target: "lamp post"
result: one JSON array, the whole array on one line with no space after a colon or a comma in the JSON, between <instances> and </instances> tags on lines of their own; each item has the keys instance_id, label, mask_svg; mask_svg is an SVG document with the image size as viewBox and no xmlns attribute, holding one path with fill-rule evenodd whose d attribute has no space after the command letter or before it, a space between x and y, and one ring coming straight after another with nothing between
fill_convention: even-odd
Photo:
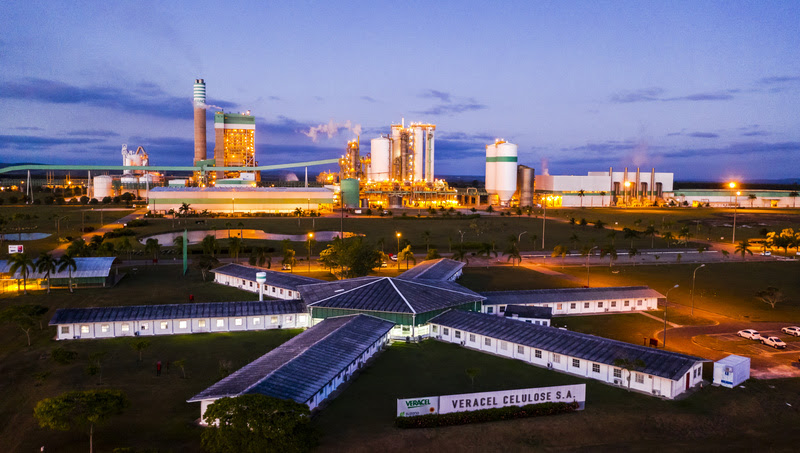
<instances>
[{"instance_id":1,"label":"lamp post","mask_svg":"<svg viewBox=\"0 0 800 453\"><path fill-rule=\"evenodd\" d=\"M691 298L691 315L693 318L694 304L695 281L697 271L702 268L705 267L705 264L702 264L694 270L693 275L692 287Z\"/></svg>"},{"instance_id":2,"label":"lamp post","mask_svg":"<svg viewBox=\"0 0 800 453\"><path fill-rule=\"evenodd\" d=\"M400 240L401 234L400 232L396 232L397 244L397 257L396 255L397 261L397 266L399 272L400 261L399 257L400 249Z\"/></svg>"},{"instance_id":3,"label":"lamp post","mask_svg":"<svg viewBox=\"0 0 800 453\"><path fill-rule=\"evenodd\" d=\"M314 233L313 232L309 232L307 236L308 236L308 270L310 274L311 268L311 263L310 259L311 251L311 241L314 237Z\"/></svg>"},{"instance_id":4,"label":"lamp post","mask_svg":"<svg viewBox=\"0 0 800 453\"><path fill-rule=\"evenodd\" d=\"M545 195L544 199L543 208L543 214L542 235L542 249L544 252L545 248L545 231L546 217L546 213L547 201L548 197Z\"/></svg>"},{"instance_id":5,"label":"lamp post","mask_svg":"<svg viewBox=\"0 0 800 453\"><path fill-rule=\"evenodd\" d=\"M517 244L519 244L521 240L521 237L522 235L527 233L527 231L525 231L523 232L518 235L518 240Z\"/></svg>"},{"instance_id":6,"label":"lamp post","mask_svg":"<svg viewBox=\"0 0 800 453\"><path fill-rule=\"evenodd\" d=\"M57 241L59 237L60 239L60 221L68 218L68 216L64 216L64 217L59 218L56 220L57 230Z\"/></svg>"},{"instance_id":7,"label":"lamp post","mask_svg":"<svg viewBox=\"0 0 800 453\"><path fill-rule=\"evenodd\" d=\"M591 256L594 249L598 248L598 246L593 246L589 251L587 255L586 261L587 273L587 287L590 287L590 282L589 263L589 257Z\"/></svg>"},{"instance_id":8,"label":"lamp post","mask_svg":"<svg viewBox=\"0 0 800 453\"><path fill-rule=\"evenodd\" d=\"M666 348L666 343L667 315L668 297L670 292L674 289L679 287L678 283L671 288L668 290L665 296L665 304L664 323L663 342L664 346L662 347Z\"/></svg>"},{"instance_id":9,"label":"lamp post","mask_svg":"<svg viewBox=\"0 0 800 453\"><path fill-rule=\"evenodd\" d=\"M732 243L735 244L735 239L736 217L738 201L738 195L741 193L737 191L736 193L735 191L736 196L736 200L734 203L734 216L733 220L732 239ZM731 190L733 190L738 185L734 182L730 182L728 185Z\"/></svg>"}]
</instances>

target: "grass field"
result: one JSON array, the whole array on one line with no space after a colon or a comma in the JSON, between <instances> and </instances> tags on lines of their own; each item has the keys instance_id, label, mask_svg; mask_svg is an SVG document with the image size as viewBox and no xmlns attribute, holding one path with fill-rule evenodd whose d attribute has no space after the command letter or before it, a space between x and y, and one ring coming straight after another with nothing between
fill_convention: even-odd
<instances>
[{"instance_id":1,"label":"grass field","mask_svg":"<svg viewBox=\"0 0 800 453\"><path fill-rule=\"evenodd\" d=\"M800 423L800 379L748 382L745 387L734 390L708 387L682 401L664 401L595 382L552 372L516 361L465 349L455 345L427 341L417 345L396 344L387 350L314 420L323 433L320 451L399 452L423 448L433 451L537 451L566 450L599 451L670 451L751 450L755 444L762 450L784 451L792 449L800 438L800 431L792 428ZM393 427L395 399L574 383L587 383L587 410L573 414L434 429L402 430ZM476 366L480 371L473 386L464 370Z\"/></svg>"},{"instance_id":2,"label":"grass field","mask_svg":"<svg viewBox=\"0 0 800 453\"><path fill-rule=\"evenodd\" d=\"M522 267L493 267L489 268L465 267L463 271L463 276L459 279L458 283L474 291L524 290L529 289L576 287L580 285L569 280L536 272Z\"/></svg>"},{"instance_id":3,"label":"grass field","mask_svg":"<svg viewBox=\"0 0 800 453\"><path fill-rule=\"evenodd\" d=\"M553 318L552 322L554 327L564 327L571 331L592 334L640 345L647 345L646 340L655 337L654 333L662 331L663 323L637 313L606 315L557 317Z\"/></svg>"}]
</instances>

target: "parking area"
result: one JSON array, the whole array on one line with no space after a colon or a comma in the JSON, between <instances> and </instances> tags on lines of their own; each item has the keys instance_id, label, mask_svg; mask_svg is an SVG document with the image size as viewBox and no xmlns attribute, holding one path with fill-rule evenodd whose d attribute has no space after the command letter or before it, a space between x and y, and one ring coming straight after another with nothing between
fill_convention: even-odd
<instances>
[{"instance_id":1,"label":"parking area","mask_svg":"<svg viewBox=\"0 0 800 453\"><path fill-rule=\"evenodd\" d=\"M758 332L763 336L777 336L786 343L786 349L778 349L762 344L757 340L750 340L739 336L735 333L731 333L709 334L708 336L713 338L719 341L726 342L736 343L736 348L740 350L744 349L753 354L784 354L800 352L800 338L785 334L777 330L766 330Z\"/></svg>"}]
</instances>

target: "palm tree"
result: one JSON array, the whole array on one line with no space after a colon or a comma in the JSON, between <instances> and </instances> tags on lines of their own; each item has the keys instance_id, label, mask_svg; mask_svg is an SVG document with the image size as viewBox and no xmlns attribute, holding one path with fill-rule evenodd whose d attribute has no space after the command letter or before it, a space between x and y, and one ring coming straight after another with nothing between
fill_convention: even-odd
<instances>
[{"instance_id":1,"label":"palm tree","mask_svg":"<svg viewBox=\"0 0 800 453\"><path fill-rule=\"evenodd\" d=\"M611 241L611 245L614 246L615 242L615 239L617 235L617 231L615 230L611 230L607 235L607 239L608 237Z\"/></svg>"},{"instance_id":2,"label":"palm tree","mask_svg":"<svg viewBox=\"0 0 800 453\"><path fill-rule=\"evenodd\" d=\"M172 243L173 247L175 247L178 252L181 252L183 248L183 236L182 234L174 237Z\"/></svg>"},{"instance_id":3,"label":"palm tree","mask_svg":"<svg viewBox=\"0 0 800 453\"><path fill-rule=\"evenodd\" d=\"M747 254L749 253L752 257L753 254L751 250L749 249L750 245L748 240L744 239L736 245L735 249L735 253L737 254L741 254L744 262L746 255Z\"/></svg>"},{"instance_id":4,"label":"palm tree","mask_svg":"<svg viewBox=\"0 0 800 453\"><path fill-rule=\"evenodd\" d=\"M66 253L74 257L91 256L91 250L88 244L82 238L78 238L71 243L68 247Z\"/></svg>"},{"instance_id":5,"label":"palm tree","mask_svg":"<svg viewBox=\"0 0 800 453\"><path fill-rule=\"evenodd\" d=\"M627 380L628 384L628 389L630 392L631 378L632 372L645 367L645 362L640 359L632 360L625 358L619 358L614 360L613 364L617 367L627 370L628 372Z\"/></svg>"},{"instance_id":6,"label":"palm tree","mask_svg":"<svg viewBox=\"0 0 800 453\"><path fill-rule=\"evenodd\" d=\"M242 247L242 238L234 236L228 239L229 255L234 258L234 262L238 263L238 257Z\"/></svg>"},{"instance_id":7,"label":"palm tree","mask_svg":"<svg viewBox=\"0 0 800 453\"><path fill-rule=\"evenodd\" d=\"M426 251L430 249L429 245L431 237L431 232L427 230L424 230L422 236L423 236L423 240L426 246Z\"/></svg>"},{"instance_id":8,"label":"palm tree","mask_svg":"<svg viewBox=\"0 0 800 453\"><path fill-rule=\"evenodd\" d=\"M157 260L161 247L161 246L157 239L149 238L145 244L145 251L148 253L152 253L154 261Z\"/></svg>"},{"instance_id":9,"label":"palm tree","mask_svg":"<svg viewBox=\"0 0 800 453\"><path fill-rule=\"evenodd\" d=\"M617 251L612 243L601 249L600 257L603 258L608 255L610 259L609 263L609 267L611 267L613 263L618 257Z\"/></svg>"},{"instance_id":10,"label":"palm tree","mask_svg":"<svg viewBox=\"0 0 800 453\"><path fill-rule=\"evenodd\" d=\"M562 259L562 267L563 269L565 256L569 253L569 249L565 246L561 245L556 245L551 255L553 258L560 256Z\"/></svg>"},{"instance_id":11,"label":"palm tree","mask_svg":"<svg viewBox=\"0 0 800 453\"><path fill-rule=\"evenodd\" d=\"M231 237L230 235L231 233L230 228L231 230L232 224L231 222L227 222L226 221L225 226L227 230L228 235L228 239L232 238Z\"/></svg>"},{"instance_id":12,"label":"palm tree","mask_svg":"<svg viewBox=\"0 0 800 453\"><path fill-rule=\"evenodd\" d=\"M283 251L283 255L282 264L284 266L289 266L289 270L293 273L293 269L296 264L295 254L297 253L291 248L285 247Z\"/></svg>"},{"instance_id":13,"label":"palm tree","mask_svg":"<svg viewBox=\"0 0 800 453\"><path fill-rule=\"evenodd\" d=\"M601 206L604 206L604 198L606 194L606 192L604 191L600 191L601 199Z\"/></svg>"},{"instance_id":14,"label":"palm tree","mask_svg":"<svg viewBox=\"0 0 800 453\"><path fill-rule=\"evenodd\" d=\"M211 235L206 235L203 239L201 243L205 255L215 256L215 253L219 250L219 246L215 236Z\"/></svg>"},{"instance_id":15,"label":"palm tree","mask_svg":"<svg viewBox=\"0 0 800 453\"><path fill-rule=\"evenodd\" d=\"M668 249L670 246L670 245L674 239L674 234L673 236L672 232L669 231L663 234L662 233L662 238L666 241Z\"/></svg>"},{"instance_id":16,"label":"palm tree","mask_svg":"<svg viewBox=\"0 0 800 453\"><path fill-rule=\"evenodd\" d=\"M58 272L62 272L67 269L69 274L69 279L68 286L71 293L73 292L72 279L72 272L77 269L77 265L75 259L69 254L64 254L58 261Z\"/></svg>"},{"instance_id":17,"label":"palm tree","mask_svg":"<svg viewBox=\"0 0 800 453\"><path fill-rule=\"evenodd\" d=\"M190 204L183 202L185 203L182 203L178 210L181 216L188 216L188 215L190 211Z\"/></svg>"},{"instance_id":18,"label":"palm tree","mask_svg":"<svg viewBox=\"0 0 800 453\"><path fill-rule=\"evenodd\" d=\"M405 260L407 265L407 271L409 268L409 261L413 261L416 265L416 260L413 253L411 249L411 245L409 244L399 253L398 258L399 261Z\"/></svg>"},{"instance_id":19,"label":"palm tree","mask_svg":"<svg viewBox=\"0 0 800 453\"><path fill-rule=\"evenodd\" d=\"M237 226L240 230L240 236L243 240L244 239L243 234L243 229L244 225L242 221L238 222Z\"/></svg>"},{"instance_id":20,"label":"palm tree","mask_svg":"<svg viewBox=\"0 0 800 453\"><path fill-rule=\"evenodd\" d=\"M10 265L9 272L13 277L18 271L23 280L24 294L27 294L27 279L31 271L35 268L33 260L25 253L16 253L10 256Z\"/></svg>"},{"instance_id":21,"label":"palm tree","mask_svg":"<svg viewBox=\"0 0 800 453\"><path fill-rule=\"evenodd\" d=\"M581 210L583 206L583 199L585 195L585 191L584 189L580 189L578 192L578 195L580 198L581 205L580 203Z\"/></svg>"},{"instance_id":22,"label":"palm tree","mask_svg":"<svg viewBox=\"0 0 800 453\"><path fill-rule=\"evenodd\" d=\"M631 248L633 248L633 244L634 240L635 239L639 237L639 232L633 229L631 229L627 227L623 228L623 235L625 239L631 239Z\"/></svg>"},{"instance_id":23,"label":"palm tree","mask_svg":"<svg viewBox=\"0 0 800 453\"><path fill-rule=\"evenodd\" d=\"M636 265L635 257L638 255L642 255L641 254L636 247L631 247L628 252L628 255L634 266Z\"/></svg>"},{"instance_id":24,"label":"palm tree","mask_svg":"<svg viewBox=\"0 0 800 453\"><path fill-rule=\"evenodd\" d=\"M57 270L57 260L52 257L49 253L44 252L40 254L40 255L35 264L35 267L38 272L44 272L47 280L47 292L49 295L51 288L51 274Z\"/></svg>"},{"instance_id":25,"label":"palm tree","mask_svg":"<svg viewBox=\"0 0 800 453\"><path fill-rule=\"evenodd\" d=\"M497 253L494 249L492 244L487 242L482 242L476 254L479 256L486 255L487 258L491 258L492 254L497 258Z\"/></svg>"},{"instance_id":26,"label":"palm tree","mask_svg":"<svg viewBox=\"0 0 800 453\"><path fill-rule=\"evenodd\" d=\"M464 248L463 245L459 244L456 248L451 257L451 259L458 261L463 261L468 264L468 257L467 253Z\"/></svg>"},{"instance_id":27,"label":"palm tree","mask_svg":"<svg viewBox=\"0 0 800 453\"><path fill-rule=\"evenodd\" d=\"M796 199L800 194L798 191L793 191L789 193L788 196L792 198L793 202L793 208L796 207Z\"/></svg>"},{"instance_id":28,"label":"palm tree","mask_svg":"<svg viewBox=\"0 0 800 453\"><path fill-rule=\"evenodd\" d=\"M753 204L757 197L756 195L751 193L751 194L748 195L748 198L750 202L751 208L753 208Z\"/></svg>"},{"instance_id":29,"label":"palm tree","mask_svg":"<svg viewBox=\"0 0 800 453\"><path fill-rule=\"evenodd\" d=\"M257 266L262 267L267 263L267 268L271 268L271 256L264 247L257 247L252 250L252 252L249 260L249 264Z\"/></svg>"},{"instance_id":30,"label":"palm tree","mask_svg":"<svg viewBox=\"0 0 800 453\"><path fill-rule=\"evenodd\" d=\"M651 239L651 248L655 247L654 246L654 239L656 235L659 232L655 228L653 224L651 224L642 232L643 236L652 238Z\"/></svg>"},{"instance_id":31,"label":"palm tree","mask_svg":"<svg viewBox=\"0 0 800 453\"><path fill-rule=\"evenodd\" d=\"M572 246L573 249L577 249L580 239L577 234L574 233L570 236L569 241L571 242Z\"/></svg>"}]
</instances>

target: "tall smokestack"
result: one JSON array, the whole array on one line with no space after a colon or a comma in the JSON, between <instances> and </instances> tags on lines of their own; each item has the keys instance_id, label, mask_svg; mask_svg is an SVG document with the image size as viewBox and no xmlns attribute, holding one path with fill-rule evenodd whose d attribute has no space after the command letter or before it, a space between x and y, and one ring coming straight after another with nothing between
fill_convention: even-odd
<instances>
[{"instance_id":1,"label":"tall smokestack","mask_svg":"<svg viewBox=\"0 0 800 453\"><path fill-rule=\"evenodd\" d=\"M196 79L193 89L194 119L194 165L197 165L198 161L207 159L206 126L206 87L203 79Z\"/></svg>"}]
</instances>

